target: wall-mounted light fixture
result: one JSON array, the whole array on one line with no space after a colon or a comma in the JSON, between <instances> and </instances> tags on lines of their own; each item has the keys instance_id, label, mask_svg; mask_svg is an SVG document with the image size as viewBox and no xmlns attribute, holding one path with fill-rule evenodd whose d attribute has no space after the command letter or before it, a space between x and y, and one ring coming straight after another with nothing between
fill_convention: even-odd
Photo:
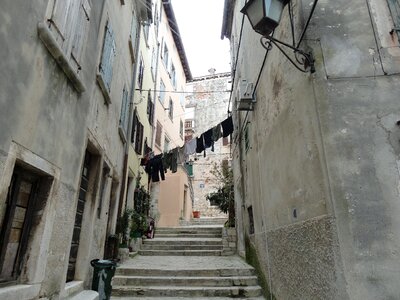
<instances>
[{"instance_id":1,"label":"wall-mounted light fixture","mask_svg":"<svg viewBox=\"0 0 400 300\"><path fill-rule=\"evenodd\" d=\"M271 50L274 44L299 71L315 73L314 60L312 53L303 51L299 47L303 39L308 26L315 9L318 0L314 0L313 6L306 24L299 41L296 43L294 33L294 26L292 9L290 0L249 0L242 9L241 12L247 16L253 29L262 36L260 40L263 47L268 50ZM289 5L289 14L292 36L292 45L273 38L271 34L279 24L283 10L288 3ZM287 47L293 50L295 60L290 57L283 49L281 46Z\"/></svg>"}]
</instances>

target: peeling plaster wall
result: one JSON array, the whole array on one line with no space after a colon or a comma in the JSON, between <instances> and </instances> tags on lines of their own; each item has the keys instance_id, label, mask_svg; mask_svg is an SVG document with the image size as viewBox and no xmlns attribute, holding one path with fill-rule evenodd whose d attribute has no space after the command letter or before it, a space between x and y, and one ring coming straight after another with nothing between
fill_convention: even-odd
<instances>
[{"instance_id":1,"label":"peeling plaster wall","mask_svg":"<svg viewBox=\"0 0 400 300\"><path fill-rule=\"evenodd\" d=\"M268 55L256 93L257 103L254 112L234 114L237 133L245 121L249 122L250 150L244 150L244 134L236 136L234 154L236 210L240 212L237 222L239 248L244 242L244 235L248 235L265 267L264 271L270 285L270 289L277 299L397 299L400 294L398 283L400 279L399 196L399 145L400 127L396 124L400 119L398 100L400 89L398 71L400 64L397 38L393 38L386 29L393 26L386 1L322 1L318 5L301 48L312 48L316 62L316 73L312 75L298 73L275 47ZM239 79L256 80L265 52L259 44L259 36L250 27L246 18L244 25L235 82L235 88ZM292 1L294 5L296 27L301 28L311 9L312 1ZM239 12L245 1L236 1L231 41L238 41L242 16ZM286 8L280 25L273 36L288 42L291 38ZM253 210L255 234L249 234L249 216L247 210L251 205ZM298 39L299 29L295 32Z\"/></svg>"}]
</instances>

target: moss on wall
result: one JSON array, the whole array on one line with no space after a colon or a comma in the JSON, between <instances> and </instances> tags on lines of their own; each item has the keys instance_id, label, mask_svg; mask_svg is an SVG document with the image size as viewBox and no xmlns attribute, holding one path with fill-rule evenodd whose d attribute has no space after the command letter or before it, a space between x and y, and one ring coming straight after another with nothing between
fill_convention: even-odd
<instances>
[{"instance_id":1,"label":"moss on wall","mask_svg":"<svg viewBox=\"0 0 400 300\"><path fill-rule=\"evenodd\" d=\"M270 292L266 275L263 273L262 269L255 247L251 244L250 240L246 234L245 240L246 258L246 262L248 263L255 268L259 283L263 291L263 295L266 299L270 300L271 299L276 300L275 296Z\"/></svg>"}]
</instances>

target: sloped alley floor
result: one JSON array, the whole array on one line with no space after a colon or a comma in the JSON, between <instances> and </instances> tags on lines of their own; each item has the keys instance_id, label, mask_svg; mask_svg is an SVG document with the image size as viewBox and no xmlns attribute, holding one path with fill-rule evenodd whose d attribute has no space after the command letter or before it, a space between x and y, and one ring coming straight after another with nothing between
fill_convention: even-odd
<instances>
[{"instance_id":1,"label":"sloped alley floor","mask_svg":"<svg viewBox=\"0 0 400 300\"><path fill-rule=\"evenodd\" d=\"M163 233L148 242L144 255L138 255L128 260L118 267L113 280L112 300L122 300L135 299L150 300L161 299L170 300L174 299L178 300L193 299L201 300L210 299L222 300L227 299L245 299L262 300L261 291L253 268L237 255L221 256L222 252L215 250L215 241L222 243L220 236L203 237L209 230L197 227L180 227L182 228L163 229ZM208 226L213 232L218 231L215 227ZM207 247L209 246L213 247L211 253ZM164 237L167 233L170 237ZM196 254L200 251L200 255Z\"/></svg>"}]
</instances>

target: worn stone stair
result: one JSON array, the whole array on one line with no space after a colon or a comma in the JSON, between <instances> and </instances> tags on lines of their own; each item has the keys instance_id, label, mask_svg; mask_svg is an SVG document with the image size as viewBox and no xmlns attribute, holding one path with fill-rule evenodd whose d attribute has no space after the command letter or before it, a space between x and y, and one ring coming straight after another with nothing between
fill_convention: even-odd
<instances>
[{"instance_id":1,"label":"worn stone stair","mask_svg":"<svg viewBox=\"0 0 400 300\"><path fill-rule=\"evenodd\" d=\"M222 225L205 227L197 226L174 228L158 228L154 239L144 240L139 254L118 267L112 282L112 300L144 299L142 300L169 299L179 300L196 299L202 300L209 299L223 300L230 299L250 299L259 300L264 299L253 268L236 255L226 256L220 256L223 248L222 237Z\"/></svg>"},{"instance_id":2,"label":"worn stone stair","mask_svg":"<svg viewBox=\"0 0 400 300\"><path fill-rule=\"evenodd\" d=\"M261 300L261 289L258 285L256 276L253 268L245 263L242 259L236 256L228 257L212 257L206 258L202 257L156 256L151 260L147 259L143 256L139 256L131 261L127 264L118 268L113 279L113 295L112 299L121 299L117 297L129 297L133 298L142 297L153 297L157 298L172 297L186 297L192 299L198 297L215 298L213 297L243 298L245 299L254 297Z\"/></svg>"},{"instance_id":3,"label":"worn stone stair","mask_svg":"<svg viewBox=\"0 0 400 300\"><path fill-rule=\"evenodd\" d=\"M209 226L205 227L197 226L191 226L189 227L157 228L155 234L154 239L148 239L143 241L143 245L139 251L139 255L150 256L221 256L223 248L222 239L222 226Z\"/></svg>"}]
</instances>

